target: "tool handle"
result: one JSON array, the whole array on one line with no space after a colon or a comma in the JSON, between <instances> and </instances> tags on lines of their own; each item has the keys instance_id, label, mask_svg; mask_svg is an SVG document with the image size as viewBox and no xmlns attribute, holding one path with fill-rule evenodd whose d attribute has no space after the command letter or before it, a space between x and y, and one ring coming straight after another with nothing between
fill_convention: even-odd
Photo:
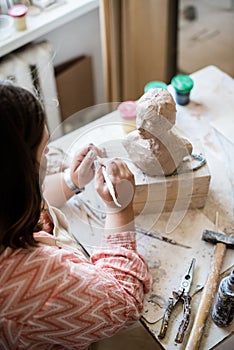
<instances>
[{"instance_id":1,"label":"tool handle","mask_svg":"<svg viewBox=\"0 0 234 350\"><path fill-rule=\"evenodd\" d=\"M194 322L186 348L186 350L195 350L199 349L200 343L203 333L204 328L210 311L211 306L217 287L218 283L224 255L226 250L226 245L222 243L217 243L214 252L213 257L211 261L210 270L206 283L204 287L199 305Z\"/></svg>"},{"instance_id":2,"label":"tool handle","mask_svg":"<svg viewBox=\"0 0 234 350\"><path fill-rule=\"evenodd\" d=\"M182 343L184 338L185 333L189 324L191 312L191 307L190 303L191 301L191 297L187 294L186 294L181 297L182 298L184 303L183 308L183 318L180 324L175 340L176 343Z\"/></svg>"},{"instance_id":3,"label":"tool handle","mask_svg":"<svg viewBox=\"0 0 234 350\"><path fill-rule=\"evenodd\" d=\"M159 339L163 339L165 337L168 326L169 321L172 311L174 307L174 298L170 297L168 301L168 304L166 310L165 310L162 322L160 331L158 337Z\"/></svg>"}]
</instances>

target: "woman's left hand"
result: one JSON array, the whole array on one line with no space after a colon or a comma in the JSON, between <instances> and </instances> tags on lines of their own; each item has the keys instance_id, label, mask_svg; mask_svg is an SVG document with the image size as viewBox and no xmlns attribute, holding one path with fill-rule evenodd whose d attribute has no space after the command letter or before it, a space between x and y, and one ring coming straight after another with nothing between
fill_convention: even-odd
<instances>
[{"instance_id":1,"label":"woman's left hand","mask_svg":"<svg viewBox=\"0 0 234 350\"><path fill-rule=\"evenodd\" d=\"M94 176L94 168L93 163L97 156L103 157L104 153L105 152L92 144L90 144L77 151L77 152L73 158L73 160L71 166L71 178L74 184L80 189L87 185L93 178Z\"/></svg>"}]
</instances>

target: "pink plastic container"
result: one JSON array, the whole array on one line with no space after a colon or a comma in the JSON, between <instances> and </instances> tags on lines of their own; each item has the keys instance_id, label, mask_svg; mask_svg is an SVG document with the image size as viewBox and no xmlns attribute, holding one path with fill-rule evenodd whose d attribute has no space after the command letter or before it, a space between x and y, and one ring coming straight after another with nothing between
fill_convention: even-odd
<instances>
[{"instance_id":1,"label":"pink plastic container","mask_svg":"<svg viewBox=\"0 0 234 350\"><path fill-rule=\"evenodd\" d=\"M136 101L127 101L120 103L120 105L118 106L118 110L122 119L123 119L123 127L125 132L128 133L136 129Z\"/></svg>"},{"instance_id":2,"label":"pink plastic container","mask_svg":"<svg viewBox=\"0 0 234 350\"><path fill-rule=\"evenodd\" d=\"M10 8L8 11L9 16L10 16L14 19L14 23L16 31L22 31L27 29L26 22L26 16L28 9L25 5L19 4Z\"/></svg>"}]
</instances>

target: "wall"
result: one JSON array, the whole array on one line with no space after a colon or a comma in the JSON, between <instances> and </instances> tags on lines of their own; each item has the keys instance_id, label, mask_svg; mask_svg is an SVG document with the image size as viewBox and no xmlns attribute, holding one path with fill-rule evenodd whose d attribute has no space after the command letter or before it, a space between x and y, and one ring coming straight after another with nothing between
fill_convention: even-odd
<instances>
[{"instance_id":1,"label":"wall","mask_svg":"<svg viewBox=\"0 0 234 350\"><path fill-rule=\"evenodd\" d=\"M101 52L100 32L99 9L95 9L65 25L39 38L37 41L45 39L49 40L52 44L55 50L54 65L62 63L72 58L83 55L89 55L92 57L94 74L94 82L95 98L96 104L102 103L104 101L103 74Z\"/></svg>"}]
</instances>

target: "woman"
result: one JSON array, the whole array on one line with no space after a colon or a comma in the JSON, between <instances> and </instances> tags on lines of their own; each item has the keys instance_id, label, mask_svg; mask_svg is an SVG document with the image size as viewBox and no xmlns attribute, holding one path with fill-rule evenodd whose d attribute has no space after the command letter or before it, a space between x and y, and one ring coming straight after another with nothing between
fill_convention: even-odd
<instances>
[{"instance_id":1,"label":"woman","mask_svg":"<svg viewBox=\"0 0 234 350\"><path fill-rule=\"evenodd\" d=\"M89 344L108 337L129 326L139 319L143 306L144 295L150 289L150 278L146 263L136 252L132 198L126 197L127 192L133 197L134 179L126 164L118 160L113 160L106 165L107 172L112 176L112 180L118 192L118 199L122 205L121 211L114 206L103 177L100 165L95 172L96 189L106 204L107 211L106 224L106 231L103 236L103 246L93 250L89 260L78 250L74 252L53 245L53 236L43 231L40 219L44 201L41 194L41 183L45 175L48 134L45 124L45 116L40 103L29 91L6 82L0 82L0 141L1 151L0 212L0 349L85 349ZM75 158L67 179L60 174L57 175L62 183L66 199L72 196L74 188L81 188L91 180L94 174L91 166L97 150L91 145L79 151Z\"/></svg>"}]
</instances>

